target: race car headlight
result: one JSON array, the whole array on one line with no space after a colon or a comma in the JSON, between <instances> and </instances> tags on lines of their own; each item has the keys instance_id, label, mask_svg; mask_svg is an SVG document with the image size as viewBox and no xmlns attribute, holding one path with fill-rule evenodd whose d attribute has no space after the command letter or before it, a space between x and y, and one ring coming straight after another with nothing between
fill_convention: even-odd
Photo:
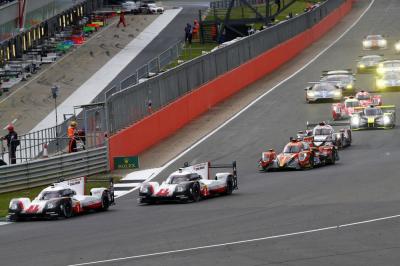
<instances>
[{"instance_id":1,"label":"race car headlight","mask_svg":"<svg viewBox=\"0 0 400 266\"><path fill-rule=\"evenodd\" d=\"M379 40L378 42L379 46L386 46L387 45L387 41L385 40Z\"/></svg>"},{"instance_id":2,"label":"race car headlight","mask_svg":"<svg viewBox=\"0 0 400 266\"><path fill-rule=\"evenodd\" d=\"M351 120L351 124L355 126L358 126L360 122L360 118L356 116L354 117L352 117Z\"/></svg>"},{"instance_id":3,"label":"race car headlight","mask_svg":"<svg viewBox=\"0 0 400 266\"><path fill-rule=\"evenodd\" d=\"M316 94L312 91L308 91L307 94L308 96L312 97Z\"/></svg>"},{"instance_id":4,"label":"race car headlight","mask_svg":"<svg viewBox=\"0 0 400 266\"><path fill-rule=\"evenodd\" d=\"M139 188L140 193L147 194L152 192L152 187L148 184L143 184L140 188L140 190Z\"/></svg>"},{"instance_id":5,"label":"race car headlight","mask_svg":"<svg viewBox=\"0 0 400 266\"><path fill-rule=\"evenodd\" d=\"M385 88L385 81L381 79L378 79L376 82L376 86L379 88Z\"/></svg>"},{"instance_id":6,"label":"race car headlight","mask_svg":"<svg viewBox=\"0 0 400 266\"><path fill-rule=\"evenodd\" d=\"M306 153L300 153L299 156L299 161L304 161L306 159L307 155Z\"/></svg>"},{"instance_id":7,"label":"race car headlight","mask_svg":"<svg viewBox=\"0 0 400 266\"><path fill-rule=\"evenodd\" d=\"M396 43L395 45L395 49L396 51L400 51L400 43Z\"/></svg>"},{"instance_id":8,"label":"race car headlight","mask_svg":"<svg viewBox=\"0 0 400 266\"><path fill-rule=\"evenodd\" d=\"M391 119L390 116L385 115L383 118L383 121L384 125L387 125L391 123Z\"/></svg>"},{"instance_id":9,"label":"race car headlight","mask_svg":"<svg viewBox=\"0 0 400 266\"><path fill-rule=\"evenodd\" d=\"M175 190L177 192L181 192L185 191L185 187L186 186L178 185Z\"/></svg>"},{"instance_id":10,"label":"race car headlight","mask_svg":"<svg viewBox=\"0 0 400 266\"><path fill-rule=\"evenodd\" d=\"M46 208L48 209L52 209L56 207L56 202L52 201L53 202L49 202L46 204Z\"/></svg>"},{"instance_id":11,"label":"race car headlight","mask_svg":"<svg viewBox=\"0 0 400 266\"><path fill-rule=\"evenodd\" d=\"M359 68L365 68L366 67L365 64L359 64Z\"/></svg>"},{"instance_id":12,"label":"race car headlight","mask_svg":"<svg viewBox=\"0 0 400 266\"><path fill-rule=\"evenodd\" d=\"M353 85L351 84L349 84L345 87L348 89L352 89L353 87Z\"/></svg>"},{"instance_id":13,"label":"race car headlight","mask_svg":"<svg viewBox=\"0 0 400 266\"><path fill-rule=\"evenodd\" d=\"M365 40L364 39L363 44L364 47L371 46L371 43L369 41Z\"/></svg>"},{"instance_id":14,"label":"race car headlight","mask_svg":"<svg viewBox=\"0 0 400 266\"><path fill-rule=\"evenodd\" d=\"M334 91L334 96L337 97L341 97L342 96L342 92L338 90L336 91Z\"/></svg>"},{"instance_id":15,"label":"race car headlight","mask_svg":"<svg viewBox=\"0 0 400 266\"><path fill-rule=\"evenodd\" d=\"M17 202L12 202L9 207L9 209L13 210L17 210L18 208L19 207Z\"/></svg>"}]
</instances>

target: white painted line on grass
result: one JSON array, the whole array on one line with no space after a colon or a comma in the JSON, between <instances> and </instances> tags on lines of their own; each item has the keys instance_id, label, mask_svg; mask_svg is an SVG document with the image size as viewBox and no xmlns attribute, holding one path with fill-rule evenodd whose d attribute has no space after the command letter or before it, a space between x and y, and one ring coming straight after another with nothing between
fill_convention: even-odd
<instances>
[{"instance_id":1,"label":"white painted line on grass","mask_svg":"<svg viewBox=\"0 0 400 266\"><path fill-rule=\"evenodd\" d=\"M325 48L313 58L302 67L292 74L281 81L273 87L261 95L251 102L240 111L227 120L222 124L202 138L181 153L165 164L160 168L159 173L174 163L185 155L208 139L232 121L239 117L243 113L267 95L283 84L291 79L297 75L305 69L314 62L328 50L345 36L361 19L370 9L376 0L372 0L368 6L352 25L343 32L338 38ZM137 187L126 193L123 195L129 194L139 188ZM156 177L159 174L157 174L151 178L146 181L148 181Z\"/></svg>"},{"instance_id":2,"label":"white painted line on grass","mask_svg":"<svg viewBox=\"0 0 400 266\"><path fill-rule=\"evenodd\" d=\"M400 218L400 214L396 215L367 220L351 223L325 227L290 233L275 235L268 236L257 238L250 239L224 243L201 246L189 248L174 250L159 252L130 256L111 259L90 262L75 264L67 265L70 266L76 266L91 265L107 263L120 261L129 260L167 255L207 249L214 248L246 244L249 243L264 241L274 239L278 239L285 238L302 235L325 231L336 230L343 228L360 226L361 225L383 221L391 220Z\"/></svg>"}]
</instances>

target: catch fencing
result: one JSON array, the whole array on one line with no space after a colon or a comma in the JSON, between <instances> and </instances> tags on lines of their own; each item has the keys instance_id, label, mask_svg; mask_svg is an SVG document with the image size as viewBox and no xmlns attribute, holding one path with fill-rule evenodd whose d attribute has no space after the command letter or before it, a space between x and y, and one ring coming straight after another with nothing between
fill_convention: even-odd
<instances>
[{"instance_id":1,"label":"catch fencing","mask_svg":"<svg viewBox=\"0 0 400 266\"><path fill-rule=\"evenodd\" d=\"M14 165L0 167L0 193L44 185L63 179L67 179L91 175L103 172L108 170L108 163L107 148L105 147L98 148L54 157L46 159L29 161Z\"/></svg>"},{"instance_id":2,"label":"catch fencing","mask_svg":"<svg viewBox=\"0 0 400 266\"><path fill-rule=\"evenodd\" d=\"M110 95L106 100L106 107L108 114L108 129L111 134L119 130L129 126L148 115L152 112L168 104L187 93L246 62L285 41L311 28L319 22L335 9L339 7L346 0L328 0L316 8L300 15L263 30L257 33L243 38L231 44L206 54L182 64L168 71L149 79L145 82L139 83L135 85L121 90ZM268 64L267 60L264 64Z\"/></svg>"},{"instance_id":3,"label":"catch fencing","mask_svg":"<svg viewBox=\"0 0 400 266\"><path fill-rule=\"evenodd\" d=\"M228 9L232 1L230 0L222 0L220 1L216 1L210 2L210 8L213 9ZM274 2L275 1L269 0L246 0L249 4L253 6L256 5L260 5L268 3L270 4ZM239 0L234 0L232 7L234 8L236 7L240 7L244 6L243 2ZM283 0L283 2L286 1L284 0ZM284 7L284 3L283 4Z\"/></svg>"}]
</instances>

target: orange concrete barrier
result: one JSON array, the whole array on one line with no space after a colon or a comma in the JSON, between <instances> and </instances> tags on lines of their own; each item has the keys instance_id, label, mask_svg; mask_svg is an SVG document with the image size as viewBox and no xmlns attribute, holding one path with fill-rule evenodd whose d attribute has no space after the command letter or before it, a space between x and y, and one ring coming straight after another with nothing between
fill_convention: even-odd
<instances>
[{"instance_id":1,"label":"orange concrete barrier","mask_svg":"<svg viewBox=\"0 0 400 266\"><path fill-rule=\"evenodd\" d=\"M339 8L335 10L312 28L273 48L253 59L203 85L129 127L118 132L109 138L109 156L111 169L114 169L113 158L118 157L137 155L171 135L189 122L208 110L213 106L224 100L259 79L275 70L288 61L300 53L314 42L320 38L334 26L351 10L353 0L348 0Z\"/></svg>"}]
</instances>

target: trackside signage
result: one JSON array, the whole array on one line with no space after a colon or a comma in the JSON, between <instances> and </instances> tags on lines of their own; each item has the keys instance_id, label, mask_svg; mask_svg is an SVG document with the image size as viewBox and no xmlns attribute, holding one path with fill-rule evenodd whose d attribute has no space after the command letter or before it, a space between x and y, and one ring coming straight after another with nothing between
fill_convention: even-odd
<instances>
[{"instance_id":1,"label":"trackside signage","mask_svg":"<svg viewBox=\"0 0 400 266\"><path fill-rule=\"evenodd\" d=\"M128 157L114 157L114 163L115 169L135 169L139 168L139 160L138 156L132 156Z\"/></svg>"}]
</instances>

